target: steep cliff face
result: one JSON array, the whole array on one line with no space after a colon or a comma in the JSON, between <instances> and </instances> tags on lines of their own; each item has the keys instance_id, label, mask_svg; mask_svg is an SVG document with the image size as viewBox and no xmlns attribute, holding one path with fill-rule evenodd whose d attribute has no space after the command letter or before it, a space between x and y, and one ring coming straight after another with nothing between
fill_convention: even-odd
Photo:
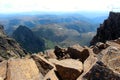
<instances>
[{"instance_id":1,"label":"steep cliff face","mask_svg":"<svg viewBox=\"0 0 120 80\"><path fill-rule=\"evenodd\" d=\"M108 40L112 40L116 39L120 37L120 13L116 12L110 12L108 19L107 19L102 23L104 24L101 24L99 28L97 30L97 34L96 35L92 40L90 44L91 45L93 45L97 43L98 42L106 42Z\"/></svg>"},{"instance_id":2,"label":"steep cliff face","mask_svg":"<svg viewBox=\"0 0 120 80\"><path fill-rule=\"evenodd\" d=\"M7 36L4 31L4 28L1 24L0 27L0 61L5 59L9 59L11 57L22 57L26 55L28 53L24 51L26 50L23 50L15 40Z\"/></svg>"},{"instance_id":3,"label":"steep cliff face","mask_svg":"<svg viewBox=\"0 0 120 80\"><path fill-rule=\"evenodd\" d=\"M20 25L13 33L13 35L12 35L15 40L21 44L21 46L29 52L38 52L44 50L45 47L44 40L39 38L35 36L31 30L25 26Z\"/></svg>"}]
</instances>

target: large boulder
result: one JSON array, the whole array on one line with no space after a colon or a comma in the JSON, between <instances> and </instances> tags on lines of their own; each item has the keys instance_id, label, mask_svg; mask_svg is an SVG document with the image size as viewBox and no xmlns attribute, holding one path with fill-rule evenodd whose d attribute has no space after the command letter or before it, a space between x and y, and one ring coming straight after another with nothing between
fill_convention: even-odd
<instances>
[{"instance_id":1,"label":"large boulder","mask_svg":"<svg viewBox=\"0 0 120 80\"><path fill-rule=\"evenodd\" d=\"M7 79L5 80L40 80L43 78L39 76L41 75L40 74L38 69L33 59L11 59L9 60L8 61L8 66L7 75Z\"/></svg>"},{"instance_id":2,"label":"large boulder","mask_svg":"<svg viewBox=\"0 0 120 80\"><path fill-rule=\"evenodd\" d=\"M39 55L34 54L34 55L31 56L31 57L35 62L39 70L42 74L44 76L52 69L54 68L54 65L47 61L46 59Z\"/></svg>"},{"instance_id":3,"label":"large boulder","mask_svg":"<svg viewBox=\"0 0 120 80\"><path fill-rule=\"evenodd\" d=\"M4 80L6 78L7 68L7 61L4 61L0 63L0 78Z\"/></svg>"},{"instance_id":4,"label":"large boulder","mask_svg":"<svg viewBox=\"0 0 120 80\"><path fill-rule=\"evenodd\" d=\"M81 47L79 44L76 44L76 45L71 46L67 48L62 48L58 46L55 46L54 54L56 55L57 59L62 60L62 59L69 59L69 58L73 58L73 59L80 59L83 62L89 55L88 51L85 48ZM84 57L83 57L83 53L84 53ZM82 56L81 56L82 55ZM81 56L81 57L80 56Z\"/></svg>"},{"instance_id":5,"label":"large boulder","mask_svg":"<svg viewBox=\"0 0 120 80\"><path fill-rule=\"evenodd\" d=\"M83 64L84 62L89 56L90 55L88 49L82 47L77 45L77 46L68 47L68 50L67 51L70 56L70 58L75 59L79 59Z\"/></svg>"},{"instance_id":6,"label":"large boulder","mask_svg":"<svg viewBox=\"0 0 120 80\"><path fill-rule=\"evenodd\" d=\"M54 59L53 59L49 62L53 62L51 63L55 64L56 68L56 73L57 77L61 80L75 80L82 74L83 70L83 66L82 62L81 62L77 60L71 59L67 59L59 61Z\"/></svg>"}]
</instances>

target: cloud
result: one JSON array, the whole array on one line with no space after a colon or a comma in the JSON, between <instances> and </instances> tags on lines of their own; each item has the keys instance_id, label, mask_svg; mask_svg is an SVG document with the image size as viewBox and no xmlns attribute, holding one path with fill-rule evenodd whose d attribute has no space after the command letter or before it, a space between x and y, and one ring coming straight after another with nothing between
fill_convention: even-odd
<instances>
[{"instance_id":1,"label":"cloud","mask_svg":"<svg viewBox=\"0 0 120 80\"><path fill-rule=\"evenodd\" d=\"M109 10L108 6L115 5L117 5L117 8L120 4L120 1L118 0L0 0L0 11L4 13L9 12L18 12L33 11L104 11Z\"/></svg>"}]
</instances>

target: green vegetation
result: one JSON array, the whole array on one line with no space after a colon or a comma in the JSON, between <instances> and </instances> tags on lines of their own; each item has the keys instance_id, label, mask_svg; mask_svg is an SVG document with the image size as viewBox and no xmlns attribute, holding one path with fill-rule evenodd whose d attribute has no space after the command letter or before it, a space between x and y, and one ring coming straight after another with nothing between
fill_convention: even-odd
<instances>
[{"instance_id":1,"label":"green vegetation","mask_svg":"<svg viewBox=\"0 0 120 80\"><path fill-rule=\"evenodd\" d=\"M49 40L45 40L45 49L51 49L52 48L53 49L55 45L55 43Z\"/></svg>"}]
</instances>

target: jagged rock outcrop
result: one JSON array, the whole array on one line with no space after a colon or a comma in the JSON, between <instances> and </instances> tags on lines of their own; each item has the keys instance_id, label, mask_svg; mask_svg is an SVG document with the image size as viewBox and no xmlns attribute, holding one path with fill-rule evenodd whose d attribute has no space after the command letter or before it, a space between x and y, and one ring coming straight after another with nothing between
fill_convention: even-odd
<instances>
[{"instance_id":1,"label":"jagged rock outcrop","mask_svg":"<svg viewBox=\"0 0 120 80\"><path fill-rule=\"evenodd\" d=\"M79 76L77 80L86 80L84 79L92 80L90 79L95 80L93 79L101 80L105 80L114 79L119 80L120 78L120 64L119 66L120 58L120 53L119 55L120 47L120 40L119 39L115 40L107 41L106 43L102 43L100 42L95 45L91 47L91 49L87 47L81 47L77 45L72 46L65 50L66 53L70 55L70 58L74 59L78 59L82 62L84 62L83 65L84 65L83 68L83 73ZM58 63L55 59L53 60L49 59L49 61L53 63L54 62ZM96 46L98 51L93 50L95 49ZM87 50L87 53L84 52L84 50ZM86 58L86 54L90 54L87 56ZM60 68L62 69L64 69L64 67L61 68L61 65ZM64 60L64 58L61 59ZM71 80L73 79L68 79ZM62 50L61 48L60 50ZM72 53L72 57L71 55ZM66 76L65 74L64 76ZM83 58L85 59L82 59ZM64 70L63 71L64 73ZM105 74L102 74L103 73Z\"/></svg>"},{"instance_id":2,"label":"jagged rock outcrop","mask_svg":"<svg viewBox=\"0 0 120 80\"><path fill-rule=\"evenodd\" d=\"M88 49L84 48L77 44L75 45L74 45L65 49L66 48L61 48L57 46L55 46L54 54L56 55L57 59L66 59L70 58L74 59L78 59L83 62L88 58L89 54L89 53ZM49 53L48 52L48 54L49 54Z\"/></svg>"},{"instance_id":3,"label":"jagged rock outcrop","mask_svg":"<svg viewBox=\"0 0 120 80\"><path fill-rule=\"evenodd\" d=\"M98 49L99 51L96 56L97 56L98 61L96 63L86 75L87 76L83 76L85 77L89 80L89 79L93 79L94 77L94 79L105 80L112 80L110 79L115 80L119 80L120 78L120 64L119 66L120 62L120 41L119 39L115 39L117 40L106 41L106 43L101 43L102 48L99 48ZM106 45L107 45L107 47L103 47ZM100 45L98 46L100 47ZM94 48L93 49L94 51Z\"/></svg>"},{"instance_id":4,"label":"jagged rock outcrop","mask_svg":"<svg viewBox=\"0 0 120 80\"><path fill-rule=\"evenodd\" d=\"M21 44L21 46L29 52L36 52L43 51L45 48L44 40L39 38L35 36L31 30L25 26L20 25L13 33L12 36L15 40Z\"/></svg>"},{"instance_id":5,"label":"jagged rock outcrop","mask_svg":"<svg viewBox=\"0 0 120 80\"><path fill-rule=\"evenodd\" d=\"M51 62L55 64L56 68L56 73L60 80L75 80L82 74L83 70L82 62L81 62L77 60L71 59L67 59L59 61L54 59L49 61L51 61Z\"/></svg>"},{"instance_id":6,"label":"jagged rock outcrop","mask_svg":"<svg viewBox=\"0 0 120 80\"><path fill-rule=\"evenodd\" d=\"M20 46L15 40L11 38L6 35L3 29L4 29L3 26L0 26L0 61L4 60L5 59L9 59L11 57L17 58L18 57L24 57L27 53L24 49L20 47Z\"/></svg>"},{"instance_id":7,"label":"jagged rock outcrop","mask_svg":"<svg viewBox=\"0 0 120 80\"><path fill-rule=\"evenodd\" d=\"M120 37L120 13L118 12L110 12L108 19L105 20L103 24L102 23L98 29L97 28L97 33L95 37L93 38L90 44L91 45L93 45L97 43L98 42L106 42L108 40L112 40L116 39Z\"/></svg>"},{"instance_id":8,"label":"jagged rock outcrop","mask_svg":"<svg viewBox=\"0 0 120 80\"><path fill-rule=\"evenodd\" d=\"M14 59L12 58L8 60L0 62L0 78L3 80L24 80L87 80L112 80L119 80L120 78L120 48L119 39L117 40L108 41L105 43L99 44L98 47L105 45L107 45L107 47L103 49L104 48L102 48L98 54L94 54L93 49L95 47L88 48L90 47L80 47L79 45L75 45L70 48L74 49L74 53L72 52L74 55L77 51L78 52L82 54L81 56L86 56L86 54L82 53L85 50L87 50L88 56L84 58L84 62L83 62L78 58L71 58L73 57L59 59L52 57L54 58L49 57L45 57L39 54L33 54L28 56L21 59ZM67 50L69 49L65 49L65 53ZM47 54L49 54L48 52Z\"/></svg>"}]
</instances>

